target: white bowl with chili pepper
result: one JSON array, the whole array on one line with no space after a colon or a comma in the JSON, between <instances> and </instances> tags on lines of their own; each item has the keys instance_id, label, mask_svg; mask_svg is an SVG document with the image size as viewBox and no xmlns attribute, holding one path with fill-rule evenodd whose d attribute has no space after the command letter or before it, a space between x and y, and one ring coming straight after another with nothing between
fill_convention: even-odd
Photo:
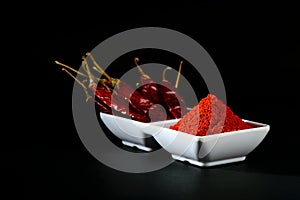
<instances>
[{"instance_id":1,"label":"white bowl with chili pepper","mask_svg":"<svg viewBox=\"0 0 300 200\"><path fill-rule=\"evenodd\" d=\"M142 130L148 127L153 123L155 124L158 122L153 122L147 123L141 122L134 120L114 115L101 112L100 113L100 117L103 122L105 125L110 131L110 132L122 141L122 144L131 147L135 147L141 150L146 151L152 151L161 147L158 142L154 139L152 135L147 134ZM162 122L168 121L170 120L166 120L164 121L159 121ZM191 108L187 108L187 110L191 110ZM170 121L173 122L172 118Z\"/></svg>"},{"instance_id":2,"label":"white bowl with chili pepper","mask_svg":"<svg viewBox=\"0 0 300 200\"><path fill-rule=\"evenodd\" d=\"M160 148L160 146L152 136L141 131L145 128L149 127L151 123L145 123L113 115L109 114L106 114L101 112L100 117L103 122L106 126L112 133L113 134L120 139L121 139L123 144L130 147L135 147L141 150L146 151L152 151L158 148Z\"/></svg>"}]
</instances>

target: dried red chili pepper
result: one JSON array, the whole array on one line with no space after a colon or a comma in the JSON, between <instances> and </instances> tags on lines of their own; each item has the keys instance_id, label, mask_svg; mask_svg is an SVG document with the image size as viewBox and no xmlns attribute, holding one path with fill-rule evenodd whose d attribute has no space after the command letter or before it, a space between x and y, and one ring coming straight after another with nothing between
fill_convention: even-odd
<instances>
[{"instance_id":1,"label":"dried red chili pepper","mask_svg":"<svg viewBox=\"0 0 300 200\"><path fill-rule=\"evenodd\" d=\"M141 86L137 89L143 96L151 101L155 104L157 104L161 103L161 99L159 95L159 93L158 84L151 79L147 74L146 75L140 66L139 67L138 61L139 63L139 58L135 57L134 60L136 66L141 74L140 81L139 85L140 84Z\"/></svg>"},{"instance_id":2,"label":"dried red chili pepper","mask_svg":"<svg viewBox=\"0 0 300 200\"><path fill-rule=\"evenodd\" d=\"M126 116L130 116L134 120L145 122L151 121L144 115L139 114L134 112L128 108L128 102L123 96L117 95L112 99L113 92L112 88L109 88L113 85L110 81L103 79L98 80L100 84L96 86L95 80L96 80L92 73L91 73L85 58L83 58L83 66L88 75L86 75L66 65L56 61L56 63L66 68L62 69L67 72L71 77L73 77L76 82L81 85L85 92L87 97L86 102L93 98L90 94L90 92L94 94L95 98L92 102L95 102L96 107L100 112L112 114L112 112L119 114L120 113ZM89 77L89 85L87 86L81 81L80 81L67 70L65 69L67 68L85 77Z\"/></svg>"},{"instance_id":3,"label":"dried red chili pepper","mask_svg":"<svg viewBox=\"0 0 300 200\"><path fill-rule=\"evenodd\" d=\"M208 93L207 97L203 98L194 108L185 115L183 117L179 122L169 128L180 131L199 136L203 136L208 135L234 131L245 129L252 128L252 126L248 124L238 117L233 111L214 95Z\"/></svg>"},{"instance_id":4,"label":"dried red chili pepper","mask_svg":"<svg viewBox=\"0 0 300 200\"><path fill-rule=\"evenodd\" d=\"M94 102L95 102L96 107L100 112L108 114L112 114L112 110L109 108L108 108L104 105L99 102L100 101L95 100Z\"/></svg>"},{"instance_id":5,"label":"dried red chili pepper","mask_svg":"<svg viewBox=\"0 0 300 200\"><path fill-rule=\"evenodd\" d=\"M95 95L95 101L96 105L101 112L102 112L106 111L101 107L104 106L110 111L108 112L104 112L111 114L112 112L112 107L111 98L112 92L108 89L102 85L101 86L94 84L93 84L89 86L89 87Z\"/></svg>"},{"instance_id":6,"label":"dried red chili pepper","mask_svg":"<svg viewBox=\"0 0 300 200\"><path fill-rule=\"evenodd\" d=\"M89 89L91 90L95 97L95 102L98 102L95 104L99 106L98 107L103 113L103 108L99 105L104 105L105 107L109 109L110 112L108 113L112 113L112 104L111 99L112 93L106 83L109 82L104 79L98 79L99 85L96 84L96 79L91 72L85 57L83 55L82 60L82 65L86 72L87 72L89 79ZM118 111L120 110L113 108Z\"/></svg>"},{"instance_id":7,"label":"dried red chili pepper","mask_svg":"<svg viewBox=\"0 0 300 200\"><path fill-rule=\"evenodd\" d=\"M160 95L161 95L164 102L164 104L168 109L168 111L172 114L172 118L180 118L185 114L187 113L187 108L186 103L182 96L180 96L177 90L177 88L181 70L181 67L183 62L181 60L180 64L177 78L175 87L165 78L165 74L167 70L172 69L169 67L165 68L165 70L163 72L163 76L162 83L159 88Z\"/></svg>"},{"instance_id":8,"label":"dried red chili pepper","mask_svg":"<svg viewBox=\"0 0 300 200\"><path fill-rule=\"evenodd\" d=\"M141 74L140 81L139 85L140 84L141 86L135 90L130 99L136 102L137 102L139 108L141 108L146 115L150 118L152 122L157 121L165 120L167 117L166 113L162 106L157 105L162 104L162 100L159 91L159 86L160 85L155 82L146 74L144 72L138 63L139 60L136 56L134 59L136 66Z\"/></svg>"},{"instance_id":9,"label":"dried red chili pepper","mask_svg":"<svg viewBox=\"0 0 300 200\"><path fill-rule=\"evenodd\" d=\"M143 98L139 92L134 91L134 89L129 85L123 81L119 80L116 84L114 88L114 90L116 94L114 97L118 98L122 97L127 102L128 102L130 107L132 111L137 113L144 114L143 109L141 106L141 99L143 99Z\"/></svg>"},{"instance_id":10,"label":"dried red chili pepper","mask_svg":"<svg viewBox=\"0 0 300 200\"><path fill-rule=\"evenodd\" d=\"M87 88L94 94L95 98L94 100L97 108L102 112L108 113L112 113L113 110L131 117L132 119L143 122L157 121L166 119L170 119L178 117L175 112L178 112L178 103L171 105L171 100L165 101L163 100L159 90L159 84L157 84L147 75L143 71L138 64L138 58L135 58L135 62L142 75L139 79L143 85L136 90L126 83L118 79L112 78L99 66L91 54L87 53L86 55L90 57L93 62L95 70L104 75L107 80L103 79L96 79L91 72L85 57L83 57L83 67L87 74L86 75L75 70L65 65L64 67L76 72L81 75L89 78L89 86L87 87L82 83L77 78L73 77L84 89L89 100L91 97ZM167 112L167 118L166 115L166 111L162 108L167 106L170 112ZM96 85L97 80L101 84ZM162 103L163 107L157 105ZM165 105L166 101L170 104ZM169 94L169 98L173 97ZM166 89L164 94L167 94ZM149 119L151 114L151 120Z\"/></svg>"},{"instance_id":11,"label":"dried red chili pepper","mask_svg":"<svg viewBox=\"0 0 300 200\"><path fill-rule=\"evenodd\" d=\"M106 84L106 85L110 86L114 93L112 97L112 107L116 110L117 110L123 114L124 114L131 117L132 119L143 122L149 122L150 120L149 118L143 111L140 107L141 103L141 99L143 99L143 97L137 92L135 92L133 88L125 82L118 79L112 78L99 66L93 57L90 53L85 54L90 57L95 66L95 67L98 72L103 74L108 80Z\"/></svg>"},{"instance_id":12,"label":"dried red chili pepper","mask_svg":"<svg viewBox=\"0 0 300 200\"><path fill-rule=\"evenodd\" d=\"M131 102L135 102L138 107L138 108L142 110L143 114L149 118L149 122L152 121L152 122L157 121L165 120L166 119L166 115L164 111L165 110L160 108L162 107L157 104L155 104L147 98L146 98L140 94L141 93L137 90L135 90L132 94L130 100Z\"/></svg>"},{"instance_id":13,"label":"dried red chili pepper","mask_svg":"<svg viewBox=\"0 0 300 200\"><path fill-rule=\"evenodd\" d=\"M148 116L143 112L141 106L140 108L139 100L143 98L141 97L139 93L135 93L134 96L136 98L131 98L129 97L133 97L133 90L129 85L122 81L119 81L115 86L114 90L115 94L112 98L113 99L112 101L119 105L122 105L123 108L127 115L128 115L133 119L137 121L144 122L150 122L150 120Z\"/></svg>"},{"instance_id":14,"label":"dried red chili pepper","mask_svg":"<svg viewBox=\"0 0 300 200\"><path fill-rule=\"evenodd\" d=\"M148 117L139 113L135 112L135 109L131 107L131 105L126 98L118 93L117 92L115 96L112 91L113 90L108 90L108 89L102 86L97 86L97 88L95 91L95 97L97 97L107 104L108 106L109 104L112 110L113 110L113 113L118 115L118 113L114 112L115 110L116 111L126 116L129 116L131 119L142 122L148 122L150 121ZM115 87L118 87L118 83L117 86Z\"/></svg>"}]
</instances>

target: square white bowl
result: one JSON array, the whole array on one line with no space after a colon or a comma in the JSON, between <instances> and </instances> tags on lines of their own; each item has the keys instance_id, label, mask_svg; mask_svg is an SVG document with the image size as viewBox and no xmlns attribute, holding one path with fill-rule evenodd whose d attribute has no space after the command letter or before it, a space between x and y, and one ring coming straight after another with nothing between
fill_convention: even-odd
<instances>
[{"instance_id":1,"label":"square white bowl","mask_svg":"<svg viewBox=\"0 0 300 200\"><path fill-rule=\"evenodd\" d=\"M108 129L117 137L122 140L122 143L127 146L134 147L144 151L151 151L161 147L160 146L152 136L143 132L143 129L148 127L152 123L145 123L113 115L110 114L100 113L100 117Z\"/></svg>"},{"instance_id":2,"label":"square white bowl","mask_svg":"<svg viewBox=\"0 0 300 200\"><path fill-rule=\"evenodd\" d=\"M169 126L175 124L179 119L171 120L151 123L151 125L142 129L145 134L152 135L159 144L167 151L172 154L172 157L177 160L186 161L197 166L206 167L229 163L245 160L246 156L260 144L267 134L270 128L269 125L247 120L242 120L256 127L253 128L205 136L196 136L183 132L170 129Z\"/></svg>"}]
</instances>

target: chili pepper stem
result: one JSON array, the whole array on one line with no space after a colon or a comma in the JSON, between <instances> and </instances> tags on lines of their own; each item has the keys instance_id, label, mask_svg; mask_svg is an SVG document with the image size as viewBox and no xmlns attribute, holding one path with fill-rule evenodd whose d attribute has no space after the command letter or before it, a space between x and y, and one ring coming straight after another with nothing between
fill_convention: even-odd
<instances>
[{"instance_id":1,"label":"chili pepper stem","mask_svg":"<svg viewBox=\"0 0 300 200\"><path fill-rule=\"evenodd\" d=\"M93 63L100 73L104 75L110 82L112 79L98 64L90 52L88 52L87 51L86 56L89 56Z\"/></svg>"},{"instance_id":2,"label":"chili pepper stem","mask_svg":"<svg viewBox=\"0 0 300 200\"><path fill-rule=\"evenodd\" d=\"M99 73L102 74L102 70L101 72L97 67L93 66L93 69Z\"/></svg>"},{"instance_id":3,"label":"chili pepper stem","mask_svg":"<svg viewBox=\"0 0 300 200\"><path fill-rule=\"evenodd\" d=\"M83 88L86 95L86 102L91 98L93 98L89 95L87 87L84 85L84 82L86 82L86 80L82 81L82 82L77 79L74 75L70 73L67 69L63 68L62 67L62 71L64 71L69 75Z\"/></svg>"},{"instance_id":4,"label":"chili pepper stem","mask_svg":"<svg viewBox=\"0 0 300 200\"><path fill-rule=\"evenodd\" d=\"M118 84L120 80L115 78L112 78L110 82L111 82L112 86L114 87ZM102 81L100 83L106 87L108 89L110 88ZM102 73L95 67L93 67L94 70L100 73ZM116 90L114 90L114 93L117 94ZM100 78L99 80L101 80Z\"/></svg>"},{"instance_id":5,"label":"chili pepper stem","mask_svg":"<svg viewBox=\"0 0 300 200\"><path fill-rule=\"evenodd\" d=\"M175 86L175 88L178 88L179 80L181 72L182 65L183 61L181 61L179 67L179 69L176 81Z\"/></svg>"},{"instance_id":6,"label":"chili pepper stem","mask_svg":"<svg viewBox=\"0 0 300 200\"><path fill-rule=\"evenodd\" d=\"M88 76L76 70L69 66L58 61L55 61L55 63L68 69L73 71L74 72L75 72L80 75L85 77L89 77Z\"/></svg>"},{"instance_id":7,"label":"chili pepper stem","mask_svg":"<svg viewBox=\"0 0 300 200\"><path fill-rule=\"evenodd\" d=\"M93 75L90 70L90 68L84 56L82 56L83 62L83 66L84 66L86 71L87 71L88 76L90 80L90 83L88 84L92 85L95 84L95 79L96 79Z\"/></svg>"},{"instance_id":8,"label":"chili pepper stem","mask_svg":"<svg viewBox=\"0 0 300 200\"><path fill-rule=\"evenodd\" d=\"M162 77L162 81L167 82L168 82L168 81L165 76L167 70L171 70L173 68L169 67L166 67L163 71Z\"/></svg>"},{"instance_id":9,"label":"chili pepper stem","mask_svg":"<svg viewBox=\"0 0 300 200\"><path fill-rule=\"evenodd\" d=\"M150 78L151 77L146 74L145 73L139 65L138 63L139 61L139 59L140 58L136 57L135 56L134 61L136 65L136 66L141 74L143 76L150 79Z\"/></svg>"}]
</instances>

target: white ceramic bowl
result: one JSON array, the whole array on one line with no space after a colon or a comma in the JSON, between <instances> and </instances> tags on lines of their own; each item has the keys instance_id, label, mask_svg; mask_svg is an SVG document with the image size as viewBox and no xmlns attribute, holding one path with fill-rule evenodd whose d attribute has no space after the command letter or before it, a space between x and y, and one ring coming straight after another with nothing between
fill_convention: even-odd
<instances>
[{"instance_id":1,"label":"white ceramic bowl","mask_svg":"<svg viewBox=\"0 0 300 200\"><path fill-rule=\"evenodd\" d=\"M151 151L155 149L160 148L160 146L152 136L147 134L142 131L143 129L148 127L151 123L145 123L117 116L112 115L110 114L100 113L100 116L102 120L108 129L117 137L122 140L122 143L127 146L133 147L137 147L139 149L146 151Z\"/></svg>"},{"instance_id":2,"label":"white ceramic bowl","mask_svg":"<svg viewBox=\"0 0 300 200\"><path fill-rule=\"evenodd\" d=\"M174 125L179 119L174 120L150 123L152 124L142 130L146 134L152 135L159 144L167 151L172 154L172 157L177 160L183 161L187 161L192 164L199 166L206 167L246 160L245 159L247 154L254 150L262 141L267 134L271 126L264 124L247 120L242 120L255 126L254 128L206 136L196 136L182 132L169 129L169 125Z\"/></svg>"}]
</instances>

